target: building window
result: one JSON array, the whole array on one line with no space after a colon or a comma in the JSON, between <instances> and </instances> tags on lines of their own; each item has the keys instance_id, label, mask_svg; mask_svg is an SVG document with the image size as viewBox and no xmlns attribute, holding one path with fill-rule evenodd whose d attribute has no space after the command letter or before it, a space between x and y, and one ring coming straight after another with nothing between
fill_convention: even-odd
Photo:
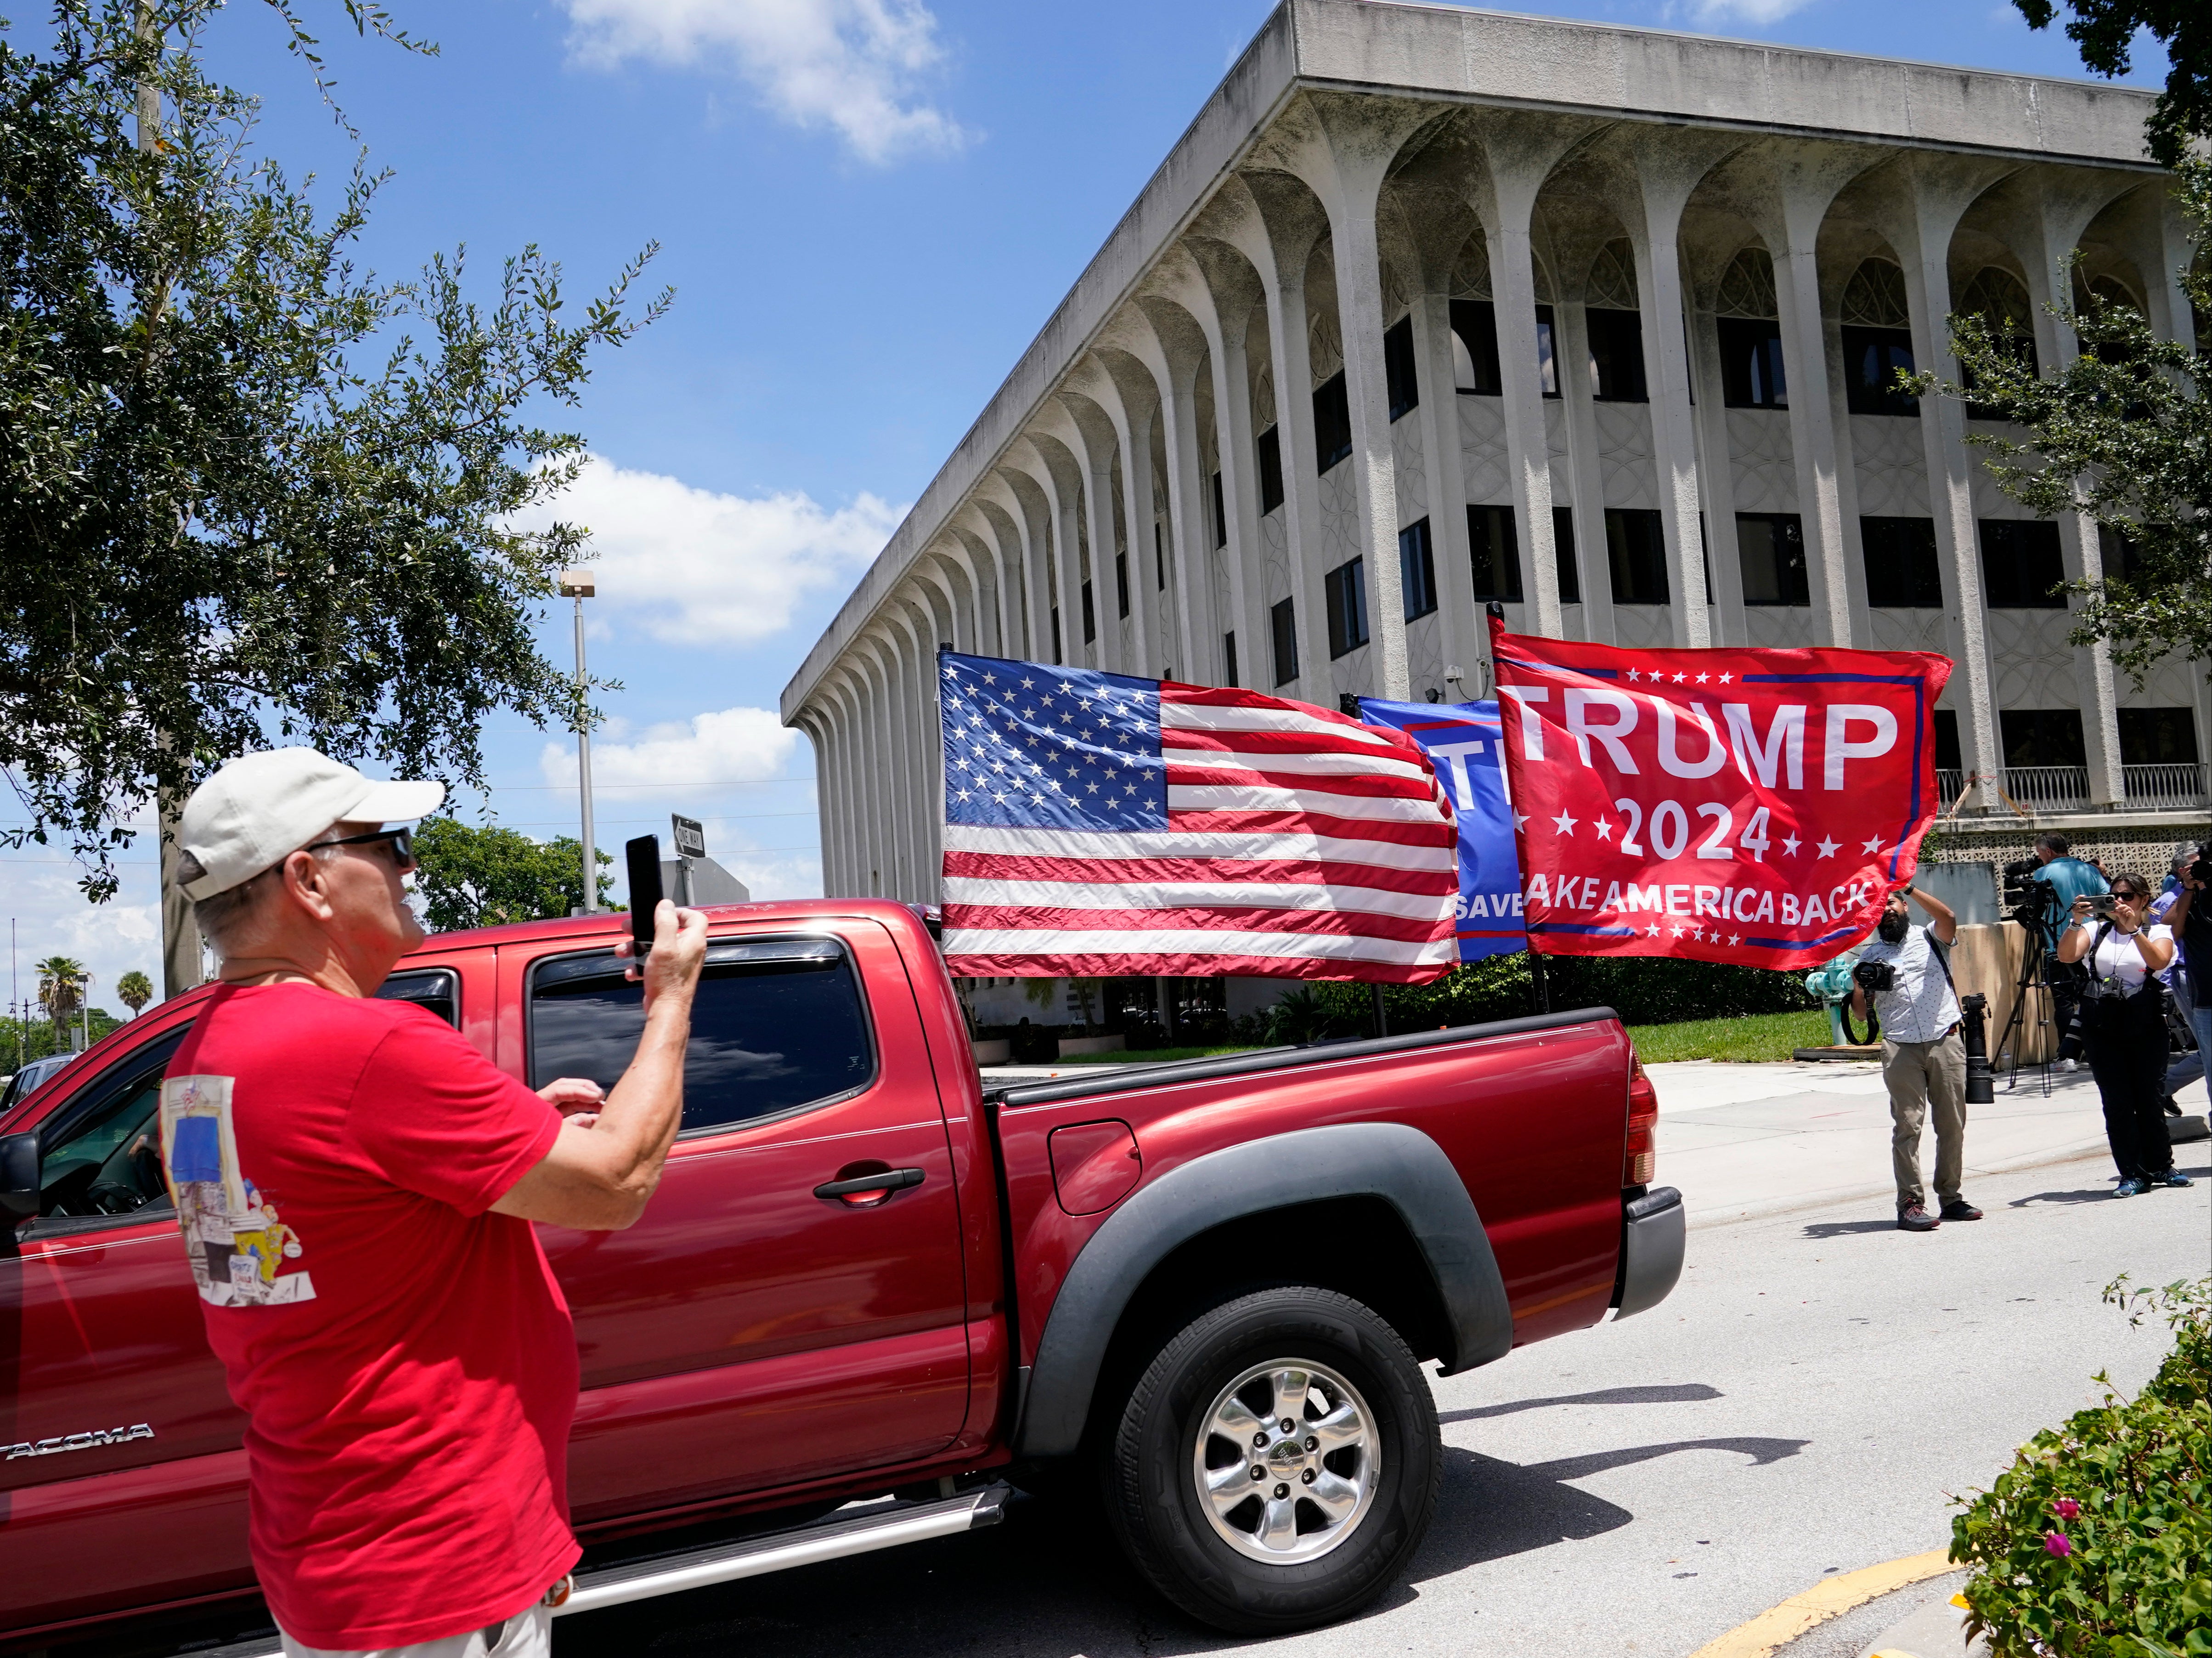
<instances>
[{"instance_id":1,"label":"building window","mask_svg":"<svg viewBox=\"0 0 2212 1658\"><path fill-rule=\"evenodd\" d=\"M1237 686L1240 680L1236 635L1233 631L1223 635L1223 643L1225 683L1232 687Z\"/></svg>"},{"instance_id":2,"label":"building window","mask_svg":"<svg viewBox=\"0 0 2212 1658\"><path fill-rule=\"evenodd\" d=\"M1281 507L1284 498L1284 480L1279 428L1272 425L1258 436L1256 445L1261 507L1263 515Z\"/></svg>"},{"instance_id":3,"label":"building window","mask_svg":"<svg viewBox=\"0 0 2212 1658\"><path fill-rule=\"evenodd\" d=\"M1856 414L1918 417L1921 399L1897 385L1898 373L1912 374L1915 367L1911 332L1905 329L1844 326L1840 332L1848 411Z\"/></svg>"},{"instance_id":4,"label":"building window","mask_svg":"<svg viewBox=\"0 0 2212 1658\"><path fill-rule=\"evenodd\" d=\"M1164 591L1165 585L1164 538L1161 524L1156 520L1153 524L1156 562L1156 587Z\"/></svg>"},{"instance_id":5,"label":"building window","mask_svg":"<svg viewBox=\"0 0 2212 1658\"><path fill-rule=\"evenodd\" d=\"M1313 391L1312 399L1316 435L1317 474L1325 474L1350 454L1352 441L1345 373L1341 369Z\"/></svg>"},{"instance_id":6,"label":"building window","mask_svg":"<svg viewBox=\"0 0 2212 1658\"><path fill-rule=\"evenodd\" d=\"M1130 593L1128 579L1128 562L1126 552L1116 554L1115 564L1118 612L1118 618L1126 619L1130 614Z\"/></svg>"},{"instance_id":7,"label":"building window","mask_svg":"<svg viewBox=\"0 0 2212 1658\"><path fill-rule=\"evenodd\" d=\"M1055 605L1050 611L1051 644L1054 662L1058 665L1063 661L1060 609Z\"/></svg>"},{"instance_id":8,"label":"building window","mask_svg":"<svg viewBox=\"0 0 2212 1658\"><path fill-rule=\"evenodd\" d=\"M1716 322L1725 406L1784 409L1788 406L1786 375L1778 321L1729 316Z\"/></svg>"},{"instance_id":9,"label":"building window","mask_svg":"<svg viewBox=\"0 0 2212 1658\"><path fill-rule=\"evenodd\" d=\"M1579 588L1579 568L1571 508L1553 507L1555 569L1559 600L1562 605L1582 603Z\"/></svg>"},{"instance_id":10,"label":"building window","mask_svg":"<svg viewBox=\"0 0 2212 1658\"><path fill-rule=\"evenodd\" d=\"M2064 575L2057 526L2050 521L1982 520L1978 522L1985 603L1991 609L2067 608L2063 588Z\"/></svg>"},{"instance_id":11,"label":"building window","mask_svg":"<svg viewBox=\"0 0 2212 1658\"><path fill-rule=\"evenodd\" d=\"M1639 312L1590 308L1584 312L1590 355L1590 381L1593 398L1600 401L1644 403L1647 400Z\"/></svg>"},{"instance_id":12,"label":"building window","mask_svg":"<svg viewBox=\"0 0 2212 1658\"><path fill-rule=\"evenodd\" d=\"M1383 344L1389 418L1394 422L1419 405L1419 383L1413 330L1409 315L1386 330Z\"/></svg>"},{"instance_id":13,"label":"building window","mask_svg":"<svg viewBox=\"0 0 2212 1658\"><path fill-rule=\"evenodd\" d=\"M1810 593L1800 517L1796 514L1737 515L1736 527L1743 602L1747 606L1808 607Z\"/></svg>"},{"instance_id":14,"label":"building window","mask_svg":"<svg viewBox=\"0 0 2212 1658\"><path fill-rule=\"evenodd\" d=\"M2081 712L2074 708L2044 710L2006 710L2000 712L2001 740L2006 767L2059 766L2080 767L2086 765L2086 750Z\"/></svg>"},{"instance_id":15,"label":"building window","mask_svg":"<svg viewBox=\"0 0 2212 1658\"><path fill-rule=\"evenodd\" d=\"M1407 622L1437 611L1437 602L1430 522L1425 516L1400 533L1399 546L1404 618Z\"/></svg>"},{"instance_id":16,"label":"building window","mask_svg":"<svg viewBox=\"0 0 2212 1658\"><path fill-rule=\"evenodd\" d=\"M2192 710L2187 707L2123 708L2117 710L2122 763L2127 765L2196 764L2198 755Z\"/></svg>"},{"instance_id":17,"label":"building window","mask_svg":"<svg viewBox=\"0 0 2212 1658\"><path fill-rule=\"evenodd\" d=\"M1536 306L1538 363L1541 396L1556 399L1559 393L1553 308L1547 303Z\"/></svg>"},{"instance_id":18,"label":"building window","mask_svg":"<svg viewBox=\"0 0 2212 1658\"><path fill-rule=\"evenodd\" d=\"M1338 658L1369 643L1368 617L1364 581L1364 558L1354 558L1327 573L1324 581L1329 649L1332 659Z\"/></svg>"},{"instance_id":19,"label":"building window","mask_svg":"<svg viewBox=\"0 0 2212 1658\"><path fill-rule=\"evenodd\" d=\"M1293 682L1298 676L1299 669L1293 600L1287 598L1272 606L1270 613L1273 666L1273 683L1278 687Z\"/></svg>"},{"instance_id":20,"label":"building window","mask_svg":"<svg viewBox=\"0 0 2212 1658\"><path fill-rule=\"evenodd\" d=\"M1087 580L1081 584L1081 600L1084 641L1087 644L1096 641L1097 631L1092 582Z\"/></svg>"},{"instance_id":21,"label":"building window","mask_svg":"<svg viewBox=\"0 0 2212 1658\"><path fill-rule=\"evenodd\" d=\"M2028 376L2038 373L2038 357L2033 337L2033 307L2021 280L1999 266L1986 266L1966 283L1960 296L1957 309L1961 315L1979 318L1997 345L2014 359ZM1971 418L1997 418L1996 411L1968 402L1966 412ZM1961 386L1970 392L1974 385L1972 371L1961 363Z\"/></svg>"},{"instance_id":22,"label":"building window","mask_svg":"<svg viewBox=\"0 0 2212 1658\"><path fill-rule=\"evenodd\" d=\"M2108 581L2116 579L2131 583L2140 582L2143 573L2143 561L2140 544L2136 538L2108 524L2100 523L2098 528L2102 576Z\"/></svg>"},{"instance_id":23,"label":"building window","mask_svg":"<svg viewBox=\"0 0 2212 1658\"><path fill-rule=\"evenodd\" d=\"M1939 709L1932 712L1935 744L1935 765L1939 771L1963 771L1958 717L1955 710Z\"/></svg>"},{"instance_id":24,"label":"building window","mask_svg":"<svg viewBox=\"0 0 2212 1658\"><path fill-rule=\"evenodd\" d=\"M1225 548L1228 540L1224 489L1222 472L1217 470L1211 476L1211 496L1214 535L1213 547L1217 550Z\"/></svg>"},{"instance_id":25,"label":"building window","mask_svg":"<svg viewBox=\"0 0 2212 1658\"><path fill-rule=\"evenodd\" d=\"M1451 300L1449 306L1456 391L1472 394L1495 395L1502 394L1502 379L1493 307L1489 300Z\"/></svg>"},{"instance_id":26,"label":"building window","mask_svg":"<svg viewBox=\"0 0 2212 1658\"><path fill-rule=\"evenodd\" d=\"M1666 605L1670 601L1661 513L1647 509L1607 509L1604 519L1613 601L1617 604Z\"/></svg>"},{"instance_id":27,"label":"building window","mask_svg":"<svg viewBox=\"0 0 2212 1658\"><path fill-rule=\"evenodd\" d=\"M1860 519L1868 602L1871 607L1942 609L1944 604L1935 526L1933 519L1869 516Z\"/></svg>"},{"instance_id":28,"label":"building window","mask_svg":"<svg viewBox=\"0 0 2212 1658\"><path fill-rule=\"evenodd\" d=\"M1513 509L1509 505L1469 505L1468 512L1474 595L1479 604L1492 600L1520 603L1523 596L1514 525Z\"/></svg>"}]
</instances>

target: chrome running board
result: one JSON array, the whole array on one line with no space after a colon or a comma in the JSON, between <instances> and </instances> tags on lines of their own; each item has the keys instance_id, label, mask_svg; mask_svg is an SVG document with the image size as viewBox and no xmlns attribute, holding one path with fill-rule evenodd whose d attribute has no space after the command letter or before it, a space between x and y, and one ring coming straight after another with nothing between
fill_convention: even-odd
<instances>
[{"instance_id":1,"label":"chrome running board","mask_svg":"<svg viewBox=\"0 0 2212 1658\"><path fill-rule=\"evenodd\" d=\"M945 1500L884 1504L880 1512L861 1514L580 1574L570 1598L555 1612L556 1617L596 1610L981 1528L1000 1522L1012 1487L1001 1482ZM191 1658L282 1658L281 1645L271 1637L191 1654Z\"/></svg>"},{"instance_id":2,"label":"chrome running board","mask_svg":"<svg viewBox=\"0 0 2212 1658\"><path fill-rule=\"evenodd\" d=\"M562 1617L981 1528L999 1522L1012 1488L1002 1482L948 1499L918 1504L893 1504L880 1515L864 1514L843 1520L828 1519L810 1526L580 1575L573 1594L554 1614Z\"/></svg>"}]
</instances>

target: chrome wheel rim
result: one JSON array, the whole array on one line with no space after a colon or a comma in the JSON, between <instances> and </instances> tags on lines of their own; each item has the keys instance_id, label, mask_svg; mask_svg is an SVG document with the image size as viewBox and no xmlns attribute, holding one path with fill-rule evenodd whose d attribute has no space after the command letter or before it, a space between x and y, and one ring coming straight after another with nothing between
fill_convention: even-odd
<instances>
[{"instance_id":1,"label":"chrome wheel rim","mask_svg":"<svg viewBox=\"0 0 2212 1658\"><path fill-rule=\"evenodd\" d=\"M1199 1506L1220 1539L1248 1558L1274 1565L1303 1564L1324 1556L1349 1539L1371 1505L1380 1467L1379 1438L1371 1413L1356 1389L1338 1372L1308 1361L1281 1359L1249 1368L1224 1387L1200 1423L1191 1463Z\"/></svg>"}]
</instances>

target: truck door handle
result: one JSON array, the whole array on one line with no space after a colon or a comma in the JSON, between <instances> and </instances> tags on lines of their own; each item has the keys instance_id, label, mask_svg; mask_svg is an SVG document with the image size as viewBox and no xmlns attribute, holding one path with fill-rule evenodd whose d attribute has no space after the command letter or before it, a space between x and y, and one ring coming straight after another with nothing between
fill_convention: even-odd
<instances>
[{"instance_id":1,"label":"truck door handle","mask_svg":"<svg viewBox=\"0 0 2212 1658\"><path fill-rule=\"evenodd\" d=\"M923 1169L909 1167L891 1169L824 1183L813 1188L813 1195L819 1199L844 1202L849 1206L873 1206L886 1201L896 1192L921 1185L926 1178Z\"/></svg>"}]
</instances>

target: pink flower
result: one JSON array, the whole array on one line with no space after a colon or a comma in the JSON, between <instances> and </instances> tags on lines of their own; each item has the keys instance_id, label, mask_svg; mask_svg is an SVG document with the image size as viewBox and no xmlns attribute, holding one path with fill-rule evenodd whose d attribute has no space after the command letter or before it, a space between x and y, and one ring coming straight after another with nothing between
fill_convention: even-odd
<instances>
[{"instance_id":1,"label":"pink flower","mask_svg":"<svg viewBox=\"0 0 2212 1658\"><path fill-rule=\"evenodd\" d=\"M2047 1552L2054 1557L2065 1557L2073 1551L2073 1545L2069 1538L2063 1532L2053 1531L2046 1533L2044 1544Z\"/></svg>"},{"instance_id":2,"label":"pink flower","mask_svg":"<svg viewBox=\"0 0 2212 1658\"><path fill-rule=\"evenodd\" d=\"M2056 1500L2051 1505L2054 1513L2061 1519L2070 1520L2077 1516L2080 1511L2080 1505L2076 1500L2069 1497L2062 1497Z\"/></svg>"}]
</instances>

